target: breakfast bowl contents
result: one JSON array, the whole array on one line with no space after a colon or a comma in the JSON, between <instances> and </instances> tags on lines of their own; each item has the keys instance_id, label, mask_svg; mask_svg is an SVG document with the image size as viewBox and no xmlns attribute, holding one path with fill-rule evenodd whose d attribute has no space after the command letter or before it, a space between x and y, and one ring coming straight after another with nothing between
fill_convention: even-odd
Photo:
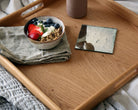
<instances>
[{"instance_id":1,"label":"breakfast bowl contents","mask_svg":"<svg viewBox=\"0 0 138 110\"><path fill-rule=\"evenodd\" d=\"M34 18L27 22L27 23L24 28L25 35L27 36L33 45L39 49L49 49L53 48L59 44L63 36L65 29L65 27L62 21L55 17L49 16L44 16L40 17Z\"/></svg>"}]
</instances>

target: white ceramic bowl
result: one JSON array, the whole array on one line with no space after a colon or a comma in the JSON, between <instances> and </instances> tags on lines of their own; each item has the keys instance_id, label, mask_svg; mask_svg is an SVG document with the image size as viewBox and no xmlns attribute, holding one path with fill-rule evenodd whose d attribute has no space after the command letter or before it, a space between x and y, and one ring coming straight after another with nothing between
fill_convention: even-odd
<instances>
[{"instance_id":1,"label":"white ceramic bowl","mask_svg":"<svg viewBox=\"0 0 138 110\"><path fill-rule=\"evenodd\" d=\"M33 45L37 48L40 49L51 49L58 45L60 42L62 38L65 31L65 27L62 21L59 19L55 17L51 16L41 16L39 17L35 17L39 20L45 20L49 18L51 18L53 21L54 22L59 24L62 28L62 33L58 38L58 39L50 41L42 42L35 40L32 39L28 37L28 29L27 31L28 27L29 23L30 25L30 21L32 21L32 19L27 22L27 23L24 27L24 31L26 36L27 36L29 40L32 44Z\"/></svg>"}]
</instances>

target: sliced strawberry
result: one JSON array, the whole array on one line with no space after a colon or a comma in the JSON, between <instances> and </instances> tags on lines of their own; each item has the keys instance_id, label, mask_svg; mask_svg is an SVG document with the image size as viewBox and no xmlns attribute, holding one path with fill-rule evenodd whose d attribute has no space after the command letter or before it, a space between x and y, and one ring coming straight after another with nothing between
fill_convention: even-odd
<instances>
[{"instance_id":1,"label":"sliced strawberry","mask_svg":"<svg viewBox=\"0 0 138 110\"><path fill-rule=\"evenodd\" d=\"M37 30L31 30L30 33L37 33L41 36L43 33Z\"/></svg>"},{"instance_id":2,"label":"sliced strawberry","mask_svg":"<svg viewBox=\"0 0 138 110\"><path fill-rule=\"evenodd\" d=\"M37 39L41 36L40 35L39 31L31 31L28 35L30 38L34 40L39 40Z\"/></svg>"},{"instance_id":3,"label":"sliced strawberry","mask_svg":"<svg viewBox=\"0 0 138 110\"><path fill-rule=\"evenodd\" d=\"M30 33L32 31L39 31L41 36L43 33L41 29L41 27L39 27L33 24L29 24L28 29L28 33Z\"/></svg>"},{"instance_id":4,"label":"sliced strawberry","mask_svg":"<svg viewBox=\"0 0 138 110\"><path fill-rule=\"evenodd\" d=\"M34 30L35 25L33 24L29 24L28 28L28 32L30 32L33 28Z\"/></svg>"}]
</instances>

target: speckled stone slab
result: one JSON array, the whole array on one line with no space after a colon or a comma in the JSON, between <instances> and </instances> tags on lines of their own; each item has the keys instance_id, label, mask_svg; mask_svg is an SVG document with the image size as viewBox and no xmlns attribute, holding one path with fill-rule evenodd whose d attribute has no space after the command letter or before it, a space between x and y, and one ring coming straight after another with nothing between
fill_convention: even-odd
<instances>
[{"instance_id":1,"label":"speckled stone slab","mask_svg":"<svg viewBox=\"0 0 138 110\"><path fill-rule=\"evenodd\" d=\"M117 32L117 29L113 28L101 27L86 25L82 25L77 42L75 46L75 49L85 50L99 52L113 54L114 50L115 41Z\"/></svg>"}]
</instances>

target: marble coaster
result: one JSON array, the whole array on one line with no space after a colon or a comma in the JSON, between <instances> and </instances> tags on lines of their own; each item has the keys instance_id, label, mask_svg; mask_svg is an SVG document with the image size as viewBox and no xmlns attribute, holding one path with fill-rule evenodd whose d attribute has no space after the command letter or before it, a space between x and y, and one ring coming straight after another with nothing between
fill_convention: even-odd
<instances>
[{"instance_id":1,"label":"marble coaster","mask_svg":"<svg viewBox=\"0 0 138 110\"><path fill-rule=\"evenodd\" d=\"M75 46L75 49L84 50L99 52L113 54L115 41L117 32L117 29L113 28L101 27L86 25L82 25L77 42Z\"/></svg>"}]
</instances>

